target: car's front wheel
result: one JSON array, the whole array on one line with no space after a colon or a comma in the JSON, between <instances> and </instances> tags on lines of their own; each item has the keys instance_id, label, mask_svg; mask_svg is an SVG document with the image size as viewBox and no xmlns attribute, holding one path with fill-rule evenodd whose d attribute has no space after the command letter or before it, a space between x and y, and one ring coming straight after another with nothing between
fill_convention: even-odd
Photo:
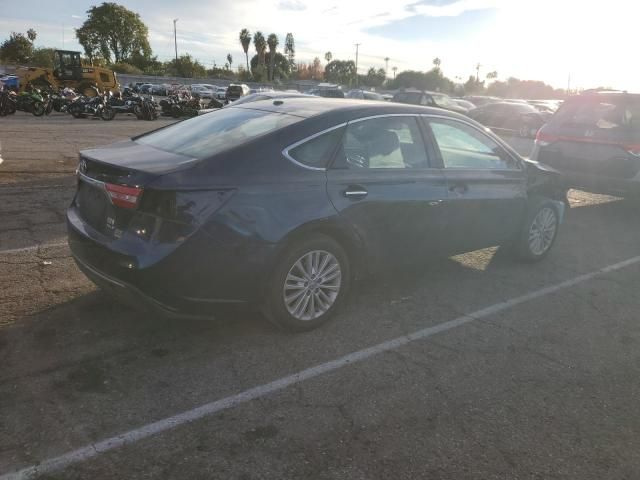
<instances>
[{"instance_id":1,"label":"car's front wheel","mask_svg":"<svg viewBox=\"0 0 640 480\"><path fill-rule=\"evenodd\" d=\"M541 260L548 254L556 239L560 223L560 216L557 205L553 201L546 199L540 199L533 204L529 211L526 222L516 243L516 252L521 259L526 261L533 262Z\"/></svg>"},{"instance_id":2,"label":"car's front wheel","mask_svg":"<svg viewBox=\"0 0 640 480\"><path fill-rule=\"evenodd\" d=\"M271 321L288 330L295 331L306 331L316 328L330 319L347 295L351 278L349 260L343 248L331 238L323 235L316 235L296 244L289 252L284 254L277 266L267 294L265 313Z\"/></svg>"}]
</instances>

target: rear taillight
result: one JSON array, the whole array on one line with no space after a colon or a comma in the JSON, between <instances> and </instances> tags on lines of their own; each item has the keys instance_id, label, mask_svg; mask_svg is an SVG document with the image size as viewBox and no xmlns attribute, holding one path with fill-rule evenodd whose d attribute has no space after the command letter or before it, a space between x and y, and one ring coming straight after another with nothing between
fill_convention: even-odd
<instances>
[{"instance_id":1,"label":"rear taillight","mask_svg":"<svg viewBox=\"0 0 640 480\"><path fill-rule=\"evenodd\" d=\"M559 140L559 137L545 132L542 129L538 131L535 141L535 143L539 146L545 147Z\"/></svg>"},{"instance_id":2,"label":"rear taillight","mask_svg":"<svg viewBox=\"0 0 640 480\"><path fill-rule=\"evenodd\" d=\"M631 144L629 145L624 145L623 148L630 154L637 157L640 157L640 144Z\"/></svg>"},{"instance_id":3,"label":"rear taillight","mask_svg":"<svg viewBox=\"0 0 640 480\"><path fill-rule=\"evenodd\" d=\"M142 195L143 189L138 187L134 187L105 183L105 189L110 198L112 203L116 206L123 208L133 209L136 208Z\"/></svg>"}]
</instances>

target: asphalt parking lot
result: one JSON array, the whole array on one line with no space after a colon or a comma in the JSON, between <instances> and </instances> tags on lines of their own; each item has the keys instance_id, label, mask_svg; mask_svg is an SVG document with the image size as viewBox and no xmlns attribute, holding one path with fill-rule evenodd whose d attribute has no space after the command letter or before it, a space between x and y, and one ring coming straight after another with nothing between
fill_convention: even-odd
<instances>
[{"instance_id":1,"label":"asphalt parking lot","mask_svg":"<svg viewBox=\"0 0 640 480\"><path fill-rule=\"evenodd\" d=\"M345 309L328 325L307 334L289 335L276 330L257 313L230 311L214 321L166 320L118 306L89 283L76 268L65 243L64 210L74 194L74 173L79 148L108 143L166 124L169 120L146 122L127 116L108 122L57 115L40 119L20 113L0 121L0 382L0 480L36 477L50 479L375 479L636 479L640 471L640 329L638 320L640 259L638 205L617 198L570 191L571 207L551 256L538 265L516 264L500 249L487 249L359 282Z\"/></svg>"}]
</instances>

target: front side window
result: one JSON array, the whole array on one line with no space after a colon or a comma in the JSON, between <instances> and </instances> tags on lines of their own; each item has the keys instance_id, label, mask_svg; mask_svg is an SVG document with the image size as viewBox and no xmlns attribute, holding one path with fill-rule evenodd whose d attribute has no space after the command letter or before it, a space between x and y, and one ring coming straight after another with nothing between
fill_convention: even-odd
<instances>
[{"instance_id":1,"label":"front side window","mask_svg":"<svg viewBox=\"0 0 640 480\"><path fill-rule=\"evenodd\" d=\"M334 164L335 168L364 169L389 169L428 168L428 162L425 147L417 121L415 117L396 117L390 116L355 122L349 124L346 129L341 146Z\"/></svg>"},{"instance_id":2,"label":"front side window","mask_svg":"<svg viewBox=\"0 0 640 480\"><path fill-rule=\"evenodd\" d=\"M302 120L300 117L285 114L232 107L222 109L183 121L149 134L137 138L136 142L166 151L199 159L203 159L232 148Z\"/></svg>"},{"instance_id":3,"label":"front side window","mask_svg":"<svg viewBox=\"0 0 640 480\"><path fill-rule=\"evenodd\" d=\"M344 126L319 135L295 147L291 148L287 151L288 156L297 162L312 168L325 168L330 160L337 146L341 139L344 132Z\"/></svg>"},{"instance_id":4,"label":"front side window","mask_svg":"<svg viewBox=\"0 0 640 480\"><path fill-rule=\"evenodd\" d=\"M450 169L518 169L517 165L495 141L475 128L454 120L434 120L429 121L432 132L441 153L444 167Z\"/></svg>"}]
</instances>

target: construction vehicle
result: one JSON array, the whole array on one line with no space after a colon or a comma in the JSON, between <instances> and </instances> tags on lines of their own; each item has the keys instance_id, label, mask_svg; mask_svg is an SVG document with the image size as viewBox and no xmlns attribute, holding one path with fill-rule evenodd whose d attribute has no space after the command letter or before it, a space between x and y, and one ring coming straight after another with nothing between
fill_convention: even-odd
<instances>
[{"instance_id":1,"label":"construction vehicle","mask_svg":"<svg viewBox=\"0 0 640 480\"><path fill-rule=\"evenodd\" d=\"M106 68L82 65L80 52L64 50L55 50L54 68L32 67L17 67L15 73L19 80L19 91L24 91L28 84L36 86L50 86L56 89L69 87L81 94L88 96L94 96L97 90L101 92L107 91L118 92L120 88L115 72Z\"/></svg>"}]
</instances>

